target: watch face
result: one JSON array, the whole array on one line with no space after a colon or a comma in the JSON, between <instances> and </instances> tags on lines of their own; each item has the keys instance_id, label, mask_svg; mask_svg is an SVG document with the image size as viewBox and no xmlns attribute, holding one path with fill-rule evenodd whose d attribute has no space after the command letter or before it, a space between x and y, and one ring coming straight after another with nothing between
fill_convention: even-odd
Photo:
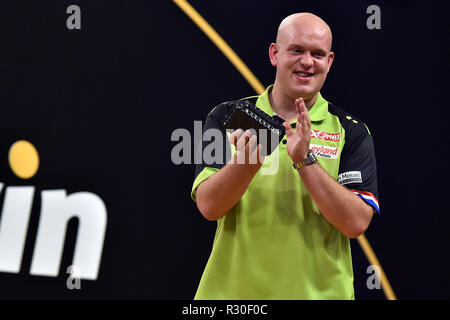
<instances>
[{"instance_id":1,"label":"watch face","mask_svg":"<svg viewBox=\"0 0 450 320\"><path fill-rule=\"evenodd\" d=\"M308 154L308 159L310 159L310 161L316 162L317 160L316 156L315 155L313 152L314 151L310 151Z\"/></svg>"}]
</instances>

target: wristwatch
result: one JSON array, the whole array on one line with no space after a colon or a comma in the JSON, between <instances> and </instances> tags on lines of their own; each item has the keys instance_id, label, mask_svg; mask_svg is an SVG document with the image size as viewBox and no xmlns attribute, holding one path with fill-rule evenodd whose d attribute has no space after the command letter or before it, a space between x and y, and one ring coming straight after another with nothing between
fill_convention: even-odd
<instances>
[{"instance_id":1,"label":"wristwatch","mask_svg":"<svg viewBox=\"0 0 450 320\"><path fill-rule=\"evenodd\" d=\"M297 163L294 163L293 166L295 169L299 169L303 167L317 162L317 159L315 155L312 150L309 150L307 154L307 158Z\"/></svg>"}]
</instances>

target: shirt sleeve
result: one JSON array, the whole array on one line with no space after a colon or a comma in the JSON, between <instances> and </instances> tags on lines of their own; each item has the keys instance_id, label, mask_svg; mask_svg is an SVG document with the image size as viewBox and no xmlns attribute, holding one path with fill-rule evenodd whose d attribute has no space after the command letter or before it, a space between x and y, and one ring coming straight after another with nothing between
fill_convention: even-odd
<instances>
[{"instance_id":1,"label":"shirt sleeve","mask_svg":"<svg viewBox=\"0 0 450 320\"><path fill-rule=\"evenodd\" d=\"M194 181L191 192L191 198L196 202L196 190L199 184L210 177L222 168L228 161L231 157L232 152L228 140L226 131L223 124L226 116L232 107L231 103L227 102L215 107L208 115L203 128L201 141L199 141L196 147L196 153L195 162L196 164Z\"/></svg>"},{"instance_id":2,"label":"shirt sleeve","mask_svg":"<svg viewBox=\"0 0 450 320\"><path fill-rule=\"evenodd\" d=\"M344 126L345 132L345 142L341 156L338 178L339 183L354 193L380 213L378 198L376 160L373 139L369 130L365 124L359 121L352 119L352 121L349 120Z\"/></svg>"}]
</instances>

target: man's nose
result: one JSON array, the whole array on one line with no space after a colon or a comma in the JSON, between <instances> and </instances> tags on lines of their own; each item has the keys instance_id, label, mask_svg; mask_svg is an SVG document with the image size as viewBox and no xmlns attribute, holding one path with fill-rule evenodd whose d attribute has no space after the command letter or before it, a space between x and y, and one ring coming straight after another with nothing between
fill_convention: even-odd
<instances>
[{"instance_id":1,"label":"man's nose","mask_svg":"<svg viewBox=\"0 0 450 320\"><path fill-rule=\"evenodd\" d=\"M310 52L306 51L306 53L305 51L301 57L301 58L300 62L302 66L306 68L310 68L313 64L313 60L311 55Z\"/></svg>"}]
</instances>

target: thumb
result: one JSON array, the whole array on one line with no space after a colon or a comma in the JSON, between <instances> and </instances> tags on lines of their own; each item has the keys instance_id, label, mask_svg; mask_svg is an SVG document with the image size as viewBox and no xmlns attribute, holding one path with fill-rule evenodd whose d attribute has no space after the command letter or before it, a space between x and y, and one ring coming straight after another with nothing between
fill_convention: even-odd
<instances>
[{"instance_id":1,"label":"thumb","mask_svg":"<svg viewBox=\"0 0 450 320\"><path fill-rule=\"evenodd\" d=\"M284 122L283 125L285 127L286 135L288 138L294 133L289 123L288 122Z\"/></svg>"}]
</instances>

